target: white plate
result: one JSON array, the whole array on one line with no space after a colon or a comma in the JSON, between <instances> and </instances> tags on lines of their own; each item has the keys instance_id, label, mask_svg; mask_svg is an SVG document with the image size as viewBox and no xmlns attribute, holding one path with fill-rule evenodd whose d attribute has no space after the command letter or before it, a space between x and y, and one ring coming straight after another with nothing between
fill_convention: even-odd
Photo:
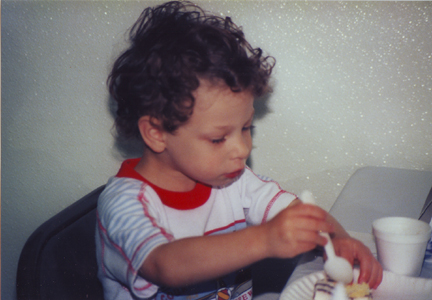
<instances>
[{"instance_id":1,"label":"white plate","mask_svg":"<svg viewBox=\"0 0 432 300\"><path fill-rule=\"evenodd\" d=\"M419 278L399 276L390 272L384 271L384 275L383 280L378 289L372 292L373 298L375 300L432 300L432 279ZM280 300L312 300L315 283L319 280L324 278L325 276L323 271L310 274L293 282L282 291L280 298ZM358 270L355 270L355 277L358 276Z\"/></svg>"}]
</instances>

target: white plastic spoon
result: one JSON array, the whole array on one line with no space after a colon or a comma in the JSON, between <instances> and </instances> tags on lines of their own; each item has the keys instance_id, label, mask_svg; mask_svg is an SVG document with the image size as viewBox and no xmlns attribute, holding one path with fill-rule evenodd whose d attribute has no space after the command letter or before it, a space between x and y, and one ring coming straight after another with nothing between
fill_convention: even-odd
<instances>
[{"instance_id":1,"label":"white plastic spoon","mask_svg":"<svg viewBox=\"0 0 432 300\"><path fill-rule=\"evenodd\" d=\"M336 256L332 242L328 233L324 232L319 233L328 240L324 248L327 255L327 260L324 265L324 270L330 277L336 281L341 282L347 284L353 281L353 270L351 264L344 258ZM300 197L300 199L303 203L316 205L316 203L313 194L309 191L303 191Z\"/></svg>"},{"instance_id":2,"label":"white plastic spoon","mask_svg":"<svg viewBox=\"0 0 432 300\"><path fill-rule=\"evenodd\" d=\"M332 292L332 296L331 300L349 300L349 299L344 286L341 282L338 282Z\"/></svg>"}]
</instances>

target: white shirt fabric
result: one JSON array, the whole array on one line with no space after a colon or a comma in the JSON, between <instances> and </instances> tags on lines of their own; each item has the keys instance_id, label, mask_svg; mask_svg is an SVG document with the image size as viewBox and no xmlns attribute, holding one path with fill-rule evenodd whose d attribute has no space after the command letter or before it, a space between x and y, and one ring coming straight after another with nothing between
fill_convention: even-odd
<instances>
[{"instance_id":1,"label":"white shirt fabric","mask_svg":"<svg viewBox=\"0 0 432 300\"><path fill-rule=\"evenodd\" d=\"M277 183L267 178L257 176L250 169L246 168L244 173L231 185L220 188L211 188L210 196L201 206L191 209L178 209L165 205L155 190L145 179L140 180L138 176L114 177L110 178L98 202L98 220L96 236L97 258L99 267L98 276L102 283L106 300L117 299L147 299L155 297L161 299L170 298L163 293L159 286L149 282L139 274L139 270L149 253L159 245L178 239L188 237L228 233L243 229L250 225L260 224L269 220L294 200L296 196L283 190ZM175 299L197 299L204 295L199 293L194 296L176 296ZM130 168L127 173L134 172L130 166L125 166L126 161L121 168Z\"/></svg>"}]
</instances>

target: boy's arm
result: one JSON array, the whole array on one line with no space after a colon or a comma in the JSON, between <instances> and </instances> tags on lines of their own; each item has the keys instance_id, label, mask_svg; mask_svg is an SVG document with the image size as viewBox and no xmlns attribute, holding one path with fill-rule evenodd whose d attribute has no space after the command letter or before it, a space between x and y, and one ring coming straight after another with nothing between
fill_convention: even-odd
<instances>
[{"instance_id":1,"label":"boy's arm","mask_svg":"<svg viewBox=\"0 0 432 300\"><path fill-rule=\"evenodd\" d=\"M272 257L289 258L314 248L318 245L323 246L327 240L319 235L318 231L333 232L333 225L326 221L328 214L323 210L315 206L300 204L290 206L282 211L271 220L264 224L250 227L236 232L211 236L185 238L161 245L154 249L145 260L140 270L141 274L147 280L156 284L173 287L178 287L192 284L219 277L247 266L264 258Z\"/></svg>"},{"instance_id":2,"label":"boy's arm","mask_svg":"<svg viewBox=\"0 0 432 300\"><path fill-rule=\"evenodd\" d=\"M193 237L180 239L160 246L155 249L149 254L141 268L141 272L143 276L147 280L160 285L172 287L179 287L192 284L222 276L246 266L265 257L265 241L262 240L261 227L256 226L247 228L243 230L231 233L212 236Z\"/></svg>"}]
</instances>

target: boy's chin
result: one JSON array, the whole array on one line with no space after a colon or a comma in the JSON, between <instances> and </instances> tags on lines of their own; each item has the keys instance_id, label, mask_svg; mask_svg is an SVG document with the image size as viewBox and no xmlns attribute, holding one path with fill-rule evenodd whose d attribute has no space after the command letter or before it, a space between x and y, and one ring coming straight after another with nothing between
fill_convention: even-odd
<instances>
[{"instance_id":1,"label":"boy's chin","mask_svg":"<svg viewBox=\"0 0 432 300\"><path fill-rule=\"evenodd\" d=\"M239 175L238 177L232 178L226 178L223 180L216 180L210 183L203 183L210 186L214 188L223 188L228 186L232 184L239 179Z\"/></svg>"}]
</instances>

